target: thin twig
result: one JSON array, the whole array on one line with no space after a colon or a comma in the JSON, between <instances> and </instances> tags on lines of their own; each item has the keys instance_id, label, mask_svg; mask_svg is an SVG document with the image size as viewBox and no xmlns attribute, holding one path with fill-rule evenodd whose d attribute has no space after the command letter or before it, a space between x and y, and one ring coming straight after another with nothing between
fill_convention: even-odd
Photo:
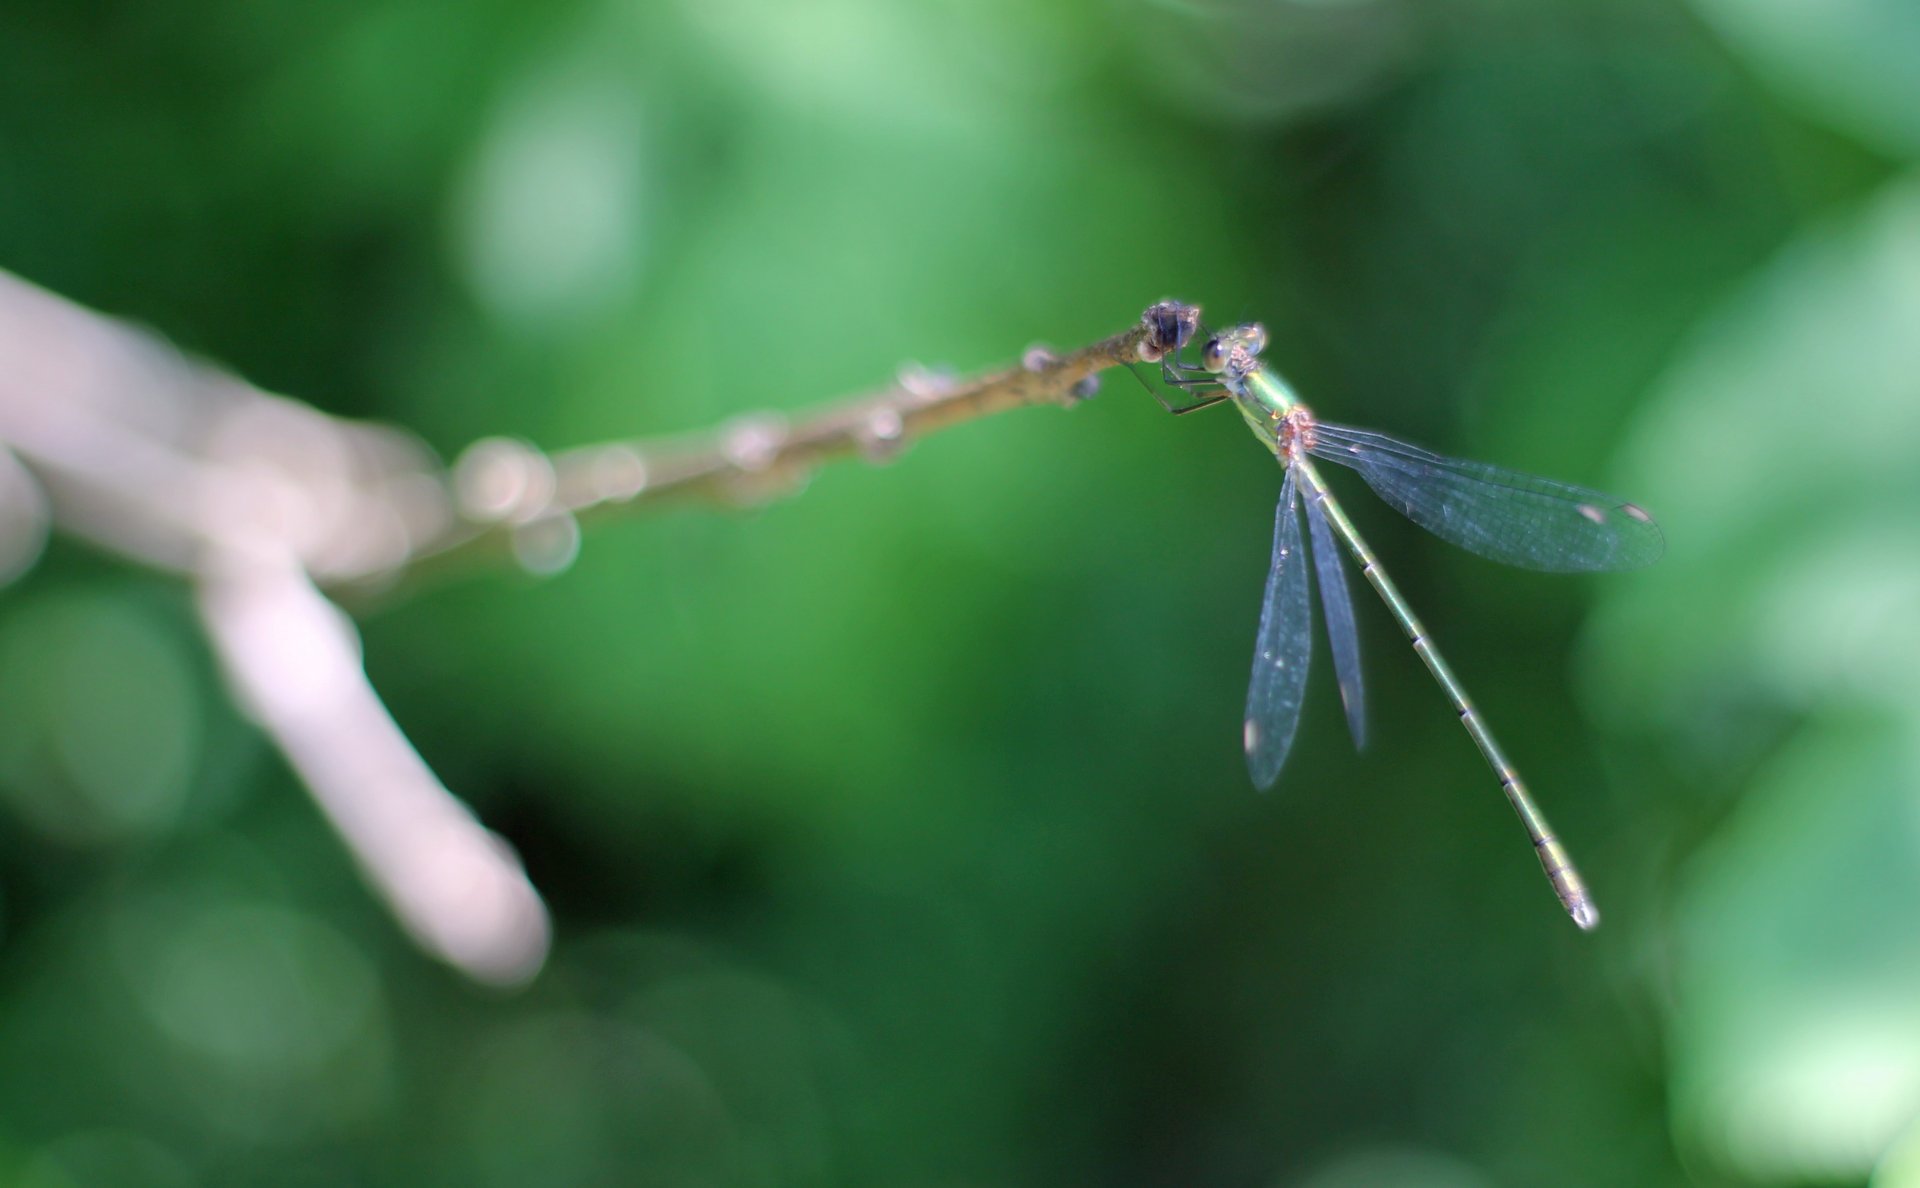
<instances>
[{"instance_id":1,"label":"thin twig","mask_svg":"<svg viewBox=\"0 0 1920 1188\"><path fill-rule=\"evenodd\" d=\"M475 443L455 466L455 485L462 518L441 537L415 550L407 563L408 582L510 553L535 573L562 568L577 548L580 522L672 500L703 500L733 506L752 505L799 488L818 465L847 456L885 463L928 434L999 412L1037 405L1071 406L1094 394L1099 373L1114 366L1156 361L1191 334L1199 310L1171 301L1151 306L1134 327L1062 356L1040 346L1028 350L1020 366L963 381L912 367L888 390L830 405L795 418L767 411L738 417L715 432L678 439L602 443L545 455L525 443L496 437Z\"/></svg>"}]
</instances>

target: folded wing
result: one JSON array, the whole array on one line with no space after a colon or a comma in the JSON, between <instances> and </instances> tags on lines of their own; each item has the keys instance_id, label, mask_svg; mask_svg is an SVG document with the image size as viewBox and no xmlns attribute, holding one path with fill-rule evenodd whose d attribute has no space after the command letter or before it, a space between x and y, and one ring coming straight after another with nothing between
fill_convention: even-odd
<instances>
[{"instance_id":1,"label":"folded wing","mask_svg":"<svg viewBox=\"0 0 1920 1188\"><path fill-rule=\"evenodd\" d=\"M1319 498L1310 493L1306 499L1306 514L1324 621L1340 693L1350 732L1357 750L1365 747L1365 708L1355 617L1340 550Z\"/></svg>"},{"instance_id":2,"label":"folded wing","mask_svg":"<svg viewBox=\"0 0 1920 1188\"><path fill-rule=\"evenodd\" d=\"M1272 565L1264 594L1244 724L1244 740L1250 773L1256 786L1264 790L1276 781L1297 730L1311 649L1310 612L1306 560L1302 550L1295 478L1291 470L1287 471L1277 512Z\"/></svg>"}]
</instances>

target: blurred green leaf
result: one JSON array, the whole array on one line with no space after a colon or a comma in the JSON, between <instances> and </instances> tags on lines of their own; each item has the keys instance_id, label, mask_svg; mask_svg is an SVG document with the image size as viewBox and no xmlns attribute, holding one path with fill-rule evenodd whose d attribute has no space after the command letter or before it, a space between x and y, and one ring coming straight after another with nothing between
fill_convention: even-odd
<instances>
[{"instance_id":1,"label":"blurred green leaf","mask_svg":"<svg viewBox=\"0 0 1920 1188\"><path fill-rule=\"evenodd\" d=\"M1920 74L1913 65L1920 57L1920 6L1904 0L1695 0L1694 4L1738 52L1777 83L1786 97L1812 114L1890 153L1909 159L1920 155Z\"/></svg>"},{"instance_id":2,"label":"blurred green leaf","mask_svg":"<svg viewBox=\"0 0 1920 1188\"><path fill-rule=\"evenodd\" d=\"M1660 514L1674 547L1659 570L1614 593L1592 641L1610 700L1628 720L1710 772L1699 792L1735 796L1727 819L1683 870L1674 909L1672 1033L1676 1122L1688 1143L1736 1173L1771 1182L1863 1177L1920 1112L1920 946L1902 906L1920 902L1920 577L1911 542L1919 486L1908 447L1920 432L1920 185L1910 178L1793 244L1707 326L1674 367L1634 432L1629 475ZM1766 705L1779 727L1769 735L1729 736L1721 723Z\"/></svg>"}]
</instances>

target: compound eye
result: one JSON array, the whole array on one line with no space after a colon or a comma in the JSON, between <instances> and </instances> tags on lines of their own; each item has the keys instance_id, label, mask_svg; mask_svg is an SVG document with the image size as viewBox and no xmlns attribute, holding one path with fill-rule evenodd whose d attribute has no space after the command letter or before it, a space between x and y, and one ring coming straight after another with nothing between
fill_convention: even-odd
<instances>
[{"instance_id":1,"label":"compound eye","mask_svg":"<svg viewBox=\"0 0 1920 1188\"><path fill-rule=\"evenodd\" d=\"M1241 333L1242 340L1249 354L1257 355L1262 352L1267 342L1267 333L1263 325L1259 323L1250 323L1242 328Z\"/></svg>"},{"instance_id":2,"label":"compound eye","mask_svg":"<svg viewBox=\"0 0 1920 1188\"><path fill-rule=\"evenodd\" d=\"M1219 337L1208 339L1202 351L1201 358L1202 365L1207 371L1217 373L1225 370L1228 354L1228 349Z\"/></svg>"}]
</instances>

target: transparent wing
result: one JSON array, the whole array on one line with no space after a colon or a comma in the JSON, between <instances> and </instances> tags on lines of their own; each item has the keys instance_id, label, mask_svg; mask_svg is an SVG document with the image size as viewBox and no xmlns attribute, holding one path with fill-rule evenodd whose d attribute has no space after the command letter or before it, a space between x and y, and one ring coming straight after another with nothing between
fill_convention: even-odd
<instances>
[{"instance_id":1,"label":"transparent wing","mask_svg":"<svg viewBox=\"0 0 1920 1188\"><path fill-rule=\"evenodd\" d=\"M1351 735L1358 750L1365 747L1365 709L1356 624L1341 553L1319 498L1309 495L1306 501L1306 512L1324 622L1342 701Z\"/></svg>"},{"instance_id":2,"label":"transparent wing","mask_svg":"<svg viewBox=\"0 0 1920 1188\"><path fill-rule=\"evenodd\" d=\"M1664 551L1664 537L1644 509L1594 490L1484 464L1444 457L1377 432L1338 425L1318 424L1311 454L1355 470L1385 502L1440 538L1493 560L1533 570L1564 572L1630 569L1653 563Z\"/></svg>"},{"instance_id":3,"label":"transparent wing","mask_svg":"<svg viewBox=\"0 0 1920 1188\"><path fill-rule=\"evenodd\" d=\"M1263 601L1244 726L1244 738L1250 773L1256 786L1264 790L1276 781L1295 734L1301 709L1311 647L1310 612L1307 573L1301 543L1295 479L1291 469L1286 473L1276 518L1274 554Z\"/></svg>"}]
</instances>

